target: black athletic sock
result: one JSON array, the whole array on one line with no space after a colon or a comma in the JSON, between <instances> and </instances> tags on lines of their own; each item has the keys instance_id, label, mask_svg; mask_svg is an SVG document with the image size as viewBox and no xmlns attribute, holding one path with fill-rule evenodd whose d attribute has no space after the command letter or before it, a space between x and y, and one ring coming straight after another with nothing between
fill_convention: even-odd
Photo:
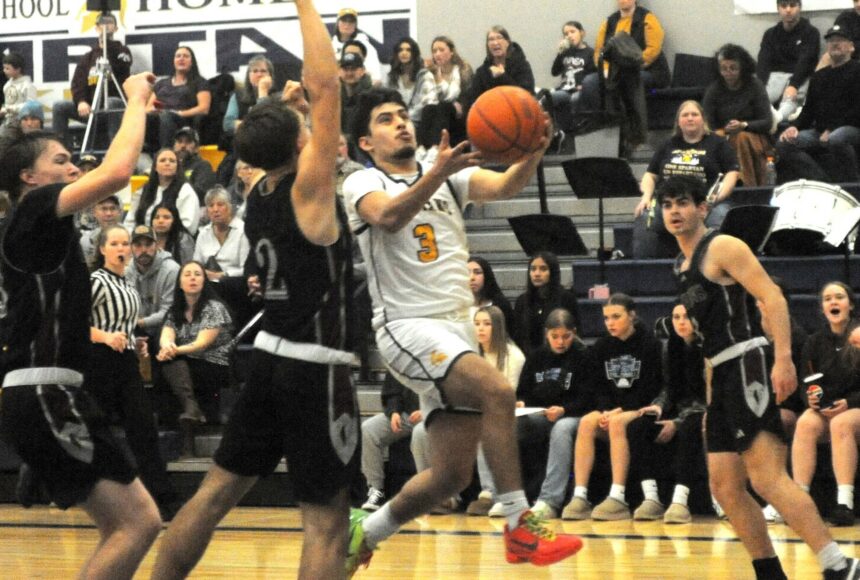
<instances>
[{"instance_id":1,"label":"black athletic sock","mask_svg":"<svg viewBox=\"0 0 860 580\"><path fill-rule=\"evenodd\" d=\"M780 559L776 556L773 557L758 559L752 561L757 580L788 580L781 566Z\"/></svg>"}]
</instances>

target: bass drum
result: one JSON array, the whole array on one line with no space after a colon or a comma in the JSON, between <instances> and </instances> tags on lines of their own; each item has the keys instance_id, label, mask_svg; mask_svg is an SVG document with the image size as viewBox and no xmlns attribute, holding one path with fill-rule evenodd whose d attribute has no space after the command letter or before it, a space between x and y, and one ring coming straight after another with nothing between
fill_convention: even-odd
<instances>
[{"instance_id":1,"label":"bass drum","mask_svg":"<svg viewBox=\"0 0 860 580\"><path fill-rule=\"evenodd\" d=\"M823 241L840 224L840 218L845 218L852 209L860 207L860 202L849 193L836 185L811 180L799 180L782 185L775 189L771 204L779 208L767 248L770 255L807 255L832 252L836 249ZM857 231L852 231L849 240L849 247L853 247Z\"/></svg>"}]
</instances>

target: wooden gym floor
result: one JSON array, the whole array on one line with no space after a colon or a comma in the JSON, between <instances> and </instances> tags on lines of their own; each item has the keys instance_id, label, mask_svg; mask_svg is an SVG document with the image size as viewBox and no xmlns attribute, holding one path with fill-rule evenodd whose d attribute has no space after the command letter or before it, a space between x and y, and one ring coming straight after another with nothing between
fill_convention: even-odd
<instances>
[{"instance_id":1,"label":"wooden gym floor","mask_svg":"<svg viewBox=\"0 0 860 580\"><path fill-rule=\"evenodd\" d=\"M356 580L380 578L417 579L576 579L615 580L644 579L753 579L752 568L730 525L712 518L697 517L691 525L668 526L658 522L553 522L561 530L582 535L586 545L576 557L547 568L505 564L501 534L502 520L457 516L429 516L417 519L392 538L377 552L369 569L357 573ZM238 508L225 519L192 578L205 579L214 578L246 579L295 578L301 543L299 511L291 508ZM3 579L72 578L97 541L97 533L82 511L75 509L65 512L44 506L27 510L5 503L0 506L0 559ZM768 528L789 579L821 578L814 555L785 525L774 525ZM860 555L860 534L857 527L833 529L834 536L848 556ZM159 543L145 559L136 578L148 578Z\"/></svg>"}]
</instances>

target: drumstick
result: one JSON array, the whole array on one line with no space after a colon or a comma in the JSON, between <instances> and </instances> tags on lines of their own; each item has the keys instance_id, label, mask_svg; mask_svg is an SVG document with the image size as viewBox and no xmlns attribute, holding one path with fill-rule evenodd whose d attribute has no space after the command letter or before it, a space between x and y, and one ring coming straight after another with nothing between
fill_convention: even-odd
<instances>
[{"instance_id":1,"label":"drumstick","mask_svg":"<svg viewBox=\"0 0 860 580\"><path fill-rule=\"evenodd\" d=\"M719 173L715 181L710 188L706 197L707 203L712 206L716 200L724 177L724 173Z\"/></svg>"}]
</instances>

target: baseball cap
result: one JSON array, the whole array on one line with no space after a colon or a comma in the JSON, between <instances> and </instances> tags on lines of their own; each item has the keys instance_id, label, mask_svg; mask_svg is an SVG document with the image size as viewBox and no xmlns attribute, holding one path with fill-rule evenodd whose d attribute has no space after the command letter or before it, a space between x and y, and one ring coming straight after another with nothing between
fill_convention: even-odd
<instances>
[{"instance_id":1,"label":"baseball cap","mask_svg":"<svg viewBox=\"0 0 860 580\"><path fill-rule=\"evenodd\" d=\"M351 8L341 8L338 13L338 20L343 19L350 19L357 20L358 13L355 9Z\"/></svg>"},{"instance_id":2,"label":"baseball cap","mask_svg":"<svg viewBox=\"0 0 860 580\"><path fill-rule=\"evenodd\" d=\"M345 53L341 56L340 64L340 68L359 68L364 66L363 60L361 56L353 52Z\"/></svg>"},{"instance_id":3,"label":"baseball cap","mask_svg":"<svg viewBox=\"0 0 860 580\"><path fill-rule=\"evenodd\" d=\"M848 40L852 40L851 35L846 31L848 30L843 30L841 26L837 24L833 26L825 33L824 38L828 39L834 36L840 36Z\"/></svg>"},{"instance_id":4,"label":"baseball cap","mask_svg":"<svg viewBox=\"0 0 860 580\"><path fill-rule=\"evenodd\" d=\"M86 164L92 165L93 167L97 167L99 164L99 159L95 155L89 154L85 154L80 156L78 163L79 167Z\"/></svg>"},{"instance_id":5,"label":"baseball cap","mask_svg":"<svg viewBox=\"0 0 860 580\"><path fill-rule=\"evenodd\" d=\"M142 238L147 238L156 241L156 236L154 232L150 226L141 224L135 227L133 231L131 239L132 243Z\"/></svg>"},{"instance_id":6,"label":"baseball cap","mask_svg":"<svg viewBox=\"0 0 860 580\"><path fill-rule=\"evenodd\" d=\"M190 126L186 126L177 130L174 136L174 142L181 137L185 137L190 139L199 145L200 139L198 132Z\"/></svg>"},{"instance_id":7,"label":"baseball cap","mask_svg":"<svg viewBox=\"0 0 860 580\"><path fill-rule=\"evenodd\" d=\"M42 104L38 101L30 99L22 105L18 112L18 117L22 119L28 117L34 117L44 122L44 113Z\"/></svg>"}]
</instances>

